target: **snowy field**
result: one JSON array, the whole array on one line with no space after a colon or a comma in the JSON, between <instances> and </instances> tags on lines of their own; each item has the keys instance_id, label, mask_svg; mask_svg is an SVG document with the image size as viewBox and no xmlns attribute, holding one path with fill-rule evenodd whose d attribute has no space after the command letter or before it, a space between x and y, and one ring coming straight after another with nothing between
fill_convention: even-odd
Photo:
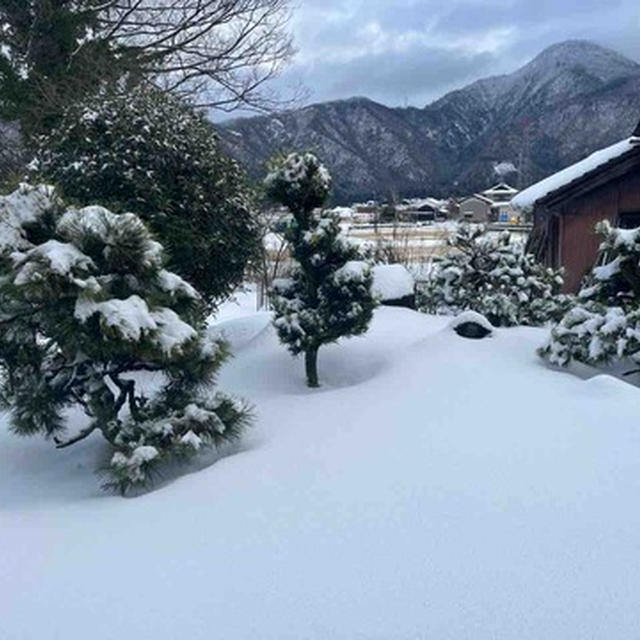
<instances>
[{"instance_id":1,"label":"snowy field","mask_svg":"<svg viewBox=\"0 0 640 640\"><path fill-rule=\"evenodd\" d=\"M640 426L640 389L602 374L588 379L548 369L534 354L545 333L535 329L498 330L491 339L464 340L447 328L448 321L401 309L379 308L369 334L320 351L321 390L308 391L303 385L303 367L278 344L265 313L254 313L248 305L227 315L221 326L235 346L236 356L222 371L221 386L252 401L258 419L241 447L203 470L161 483L154 492L128 500L101 494L93 470L104 451L98 436L61 452L39 439L18 439L0 428L0 640L294 640L631 640L640 630Z\"/></svg>"},{"instance_id":2,"label":"snowy field","mask_svg":"<svg viewBox=\"0 0 640 640\"><path fill-rule=\"evenodd\" d=\"M360 249L382 247L392 251L394 262L399 262L406 265L417 279L426 279L431 269L434 259L441 258L451 253L451 248L447 243L448 239L452 238L459 225L456 221L423 224L401 223L397 225L387 224L355 224L343 223L342 227L345 238L357 245ZM280 260L282 268L287 259L284 240L281 235L272 232L267 234L263 240L268 256L273 260ZM528 228L516 226L497 229L489 225L488 237L495 236L507 230L514 239L524 243L528 235ZM482 226L471 223L472 227Z\"/></svg>"}]
</instances>

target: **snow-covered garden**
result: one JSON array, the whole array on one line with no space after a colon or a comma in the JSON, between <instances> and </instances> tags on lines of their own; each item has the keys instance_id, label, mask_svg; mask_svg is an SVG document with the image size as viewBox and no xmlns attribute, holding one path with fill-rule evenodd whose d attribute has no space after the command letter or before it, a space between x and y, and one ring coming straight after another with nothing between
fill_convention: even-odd
<instances>
[{"instance_id":1,"label":"snow-covered garden","mask_svg":"<svg viewBox=\"0 0 640 640\"><path fill-rule=\"evenodd\" d=\"M373 267L341 234L335 218L317 209L327 195L331 178L314 156L293 154L267 179L268 188L292 211L285 230L295 263L289 279L274 282L271 312L254 310L253 290L240 292L205 321L198 292L177 274L164 269L164 252L138 217L97 207L68 208L50 187L24 185L2 200L1 302L4 413L0 420L0 565L2 577L2 638L167 640L175 638L395 638L629 638L640 623L635 603L640 576L637 512L640 390L591 366L633 363L637 354L635 298L637 233L602 228L609 252L577 298L557 295L563 274L544 269L507 237L485 237L481 229L460 228L451 243L455 251L436 265L424 303L449 316L375 305L378 298L411 299L411 277L402 266ZM94 471L108 474L108 486L133 497L126 500L101 492ZM305 373L279 342L306 359ZM10 431L49 439L18 438ZM569 369L553 369L542 356ZM552 322L554 328L524 326Z\"/></svg>"},{"instance_id":2,"label":"snow-covered garden","mask_svg":"<svg viewBox=\"0 0 640 640\"><path fill-rule=\"evenodd\" d=\"M263 72L290 54L278 22L286 3L268 0L222 3L204 0L187 12L174 3L94 6L70 2L48 14L3 10L0 116L16 118L25 145L13 174L2 176L0 202L0 640L210 640L363 640L630 639L638 635L640 453L638 367L640 360L640 231L598 226L603 238L600 260L577 295L562 294L563 272L540 265L517 238L476 227L447 225L447 250L430 253L421 289L386 239L349 238L329 205L332 178L320 159L308 151L273 157L264 183L254 183L225 152L213 127L185 96L217 87L226 108L246 104ZM222 41L198 32L215 18L224 27ZM51 41L60 55L49 61Z\"/></svg>"},{"instance_id":3,"label":"snow-covered garden","mask_svg":"<svg viewBox=\"0 0 640 640\"><path fill-rule=\"evenodd\" d=\"M106 446L98 436L58 453L42 440L14 438L3 423L0 438L0 564L2 579L2 637L8 640L70 638L161 640L177 638L397 638L632 638L640 624L637 602L640 556L637 543L640 440L637 428L640 392L628 383L585 369L580 376L548 369L535 353L547 331L533 328L496 329L493 336L480 341L460 338L448 326L450 320L404 309L378 308L369 333L326 348L320 363L325 386L312 391L279 343L267 313L254 313L219 322L236 355L223 369L219 386L252 401L258 418L240 447L227 451L212 465L174 479L170 474L151 492L128 500L104 495L91 475Z\"/></svg>"}]
</instances>

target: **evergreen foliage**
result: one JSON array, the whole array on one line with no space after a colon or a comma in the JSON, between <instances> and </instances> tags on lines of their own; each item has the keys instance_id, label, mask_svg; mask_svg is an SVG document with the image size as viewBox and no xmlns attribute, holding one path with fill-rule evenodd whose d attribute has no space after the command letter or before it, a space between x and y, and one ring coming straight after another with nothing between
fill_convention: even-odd
<instances>
[{"instance_id":1,"label":"evergreen foliage","mask_svg":"<svg viewBox=\"0 0 640 640\"><path fill-rule=\"evenodd\" d=\"M19 120L28 136L34 132L42 131L56 123L66 105L82 97L107 81L120 75L125 55L124 51L116 52L109 42L95 36L98 24L95 0L0 0L0 47L2 51L0 58L0 116L7 120Z\"/></svg>"},{"instance_id":2,"label":"evergreen foliage","mask_svg":"<svg viewBox=\"0 0 640 640\"><path fill-rule=\"evenodd\" d=\"M307 384L312 387L318 386L317 355L319 348L342 337L362 334L367 330L376 303L371 291L372 275L369 266L363 261L357 249L342 238L337 217L319 209L326 202L331 182L329 173L314 155L294 153L285 158L266 178L265 183L268 195L275 201L287 207L292 214L285 221L284 235L290 246L295 264L291 277L275 280L271 294L271 300L275 313L274 324L281 340L294 355L304 353Z\"/></svg>"},{"instance_id":3,"label":"evergreen foliage","mask_svg":"<svg viewBox=\"0 0 640 640\"><path fill-rule=\"evenodd\" d=\"M567 312L551 330L548 342L539 352L551 362L563 366L574 360L595 365L612 363L627 360L640 364L640 228L628 230L613 227L607 220L596 225L596 231L604 237L600 247L603 264L594 268L578 294L576 305Z\"/></svg>"},{"instance_id":4,"label":"evergreen foliage","mask_svg":"<svg viewBox=\"0 0 640 640\"><path fill-rule=\"evenodd\" d=\"M515 242L507 231L495 236L487 235L485 227L462 224L458 227L455 234L449 241L452 251L436 263L433 273L421 295L420 307L424 312L454 315L466 310L473 310L487 317L493 326L541 325L553 318L559 317L569 304L569 297L558 294L563 283L561 271L555 271L538 264L532 255L526 253L521 243Z\"/></svg>"},{"instance_id":5,"label":"evergreen foliage","mask_svg":"<svg viewBox=\"0 0 640 640\"><path fill-rule=\"evenodd\" d=\"M126 95L100 94L67 109L60 125L40 139L35 168L38 179L57 184L65 198L80 202L96 202L116 212L135 211L164 245L169 257L169 267L190 282L210 305L229 295L242 280L247 263L257 252L257 226L250 212L250 200L245 178L237 164L222 152L215 131L209 122L180 101L159 91L139 86Z\"/></svg>"},{"instance_id":6,"label":"evergreen foliage","mask_svg":"<svg viewBox=\"0 0 640 640\"><path fill-rule=\"evenodd\" d=\"M0 200L0 395L11 410L12 429L20 435L44 434L62 449L98 430L115 449L108 468L111 477L109 485L123 493L133 486L147 483L160 464L174 457L189 458L202 448L237 438L249 418L246 408L232 398L212 391L216 373L228 354L225 343L203 327L203 306L195 289L176 274L165 269L162 246L154 240L140 218L130 213L115 214L103 207L65 208L51 187L22 185L18 190ZM77 434L66 435L66 412L73 407L83 408L87 422ZM159 387L144 377L161 373L159 389L147 395L138 387Z\"/></svg>"}]
</instances>

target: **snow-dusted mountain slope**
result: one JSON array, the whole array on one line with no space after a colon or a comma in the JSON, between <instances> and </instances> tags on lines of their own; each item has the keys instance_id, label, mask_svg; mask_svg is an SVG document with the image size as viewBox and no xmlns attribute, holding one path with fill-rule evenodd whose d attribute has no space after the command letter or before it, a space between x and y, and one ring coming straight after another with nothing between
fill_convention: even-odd
<instances>
[{"instance_id":1,"label":"snow-dusted mountain slope","mask_svg":"<svg viewBox=\"0 0 640 640\"><path fill-rule=\"evenodd\" d=\"M367 335L321 350L320 369L325 386L313 392L304 387L302 366L278 344L266 313L233 318L222 325L235 347L237 357L224 369L220 386L251 399L258 419L242 450L132 500L100 495L91 471L103 451L99 437L60 452L41 440L19 439L7 433L3 422L0 432L0 637L4 640L114 640L212 640L335 640L496 639L629 640L640 627L640 567L638 491L640 389L602 374L588 380L548 369L533 353L545 334L539 329L506 329L485 340L465 340L446 327L449 321L402 309L380 308Z\"/></svg>"},{"instance_id":2,"label":"snow-dusted mountain slope","mask_svg":"<svg viewBox=\"0 0 640 640\"><path fill-rule=\"evenodd\" d=\"M278 151L312 148L329 164L336 181L336 195L339 200L431 193L444 196L481 189L496 181L494 166L501 162L512 162L522 173L506 177L523 187L577 160L596 149L628 136L640 119L640 65L610 50L587 41L569 41L551 46L526 65L512 74L483 79L449 94L422 109L389 108L364 98L317 104L271 117L259 117L233 121L220 128L229 149L257 176L261 175L265 160Z\"/></svg>"}]
</instances>

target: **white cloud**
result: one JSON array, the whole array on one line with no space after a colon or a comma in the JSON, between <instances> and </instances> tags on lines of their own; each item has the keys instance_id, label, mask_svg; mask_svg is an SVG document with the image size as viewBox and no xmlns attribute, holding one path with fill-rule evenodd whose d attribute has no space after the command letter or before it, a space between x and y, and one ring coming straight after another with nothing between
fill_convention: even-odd
<instances>
[{"instance_id":1,"label":"white cloud","mask_svg":"<svg viewBox=\"0 0 640 640\"><path fill-rule=\"evenodd\" d=\"M570 38L588 38L640 60L640 3L636 0L496 0L324 0L298 0L298 6L294 8L292 27L298 50L297 56L275 88L302 83L308 87L313 102L362 95L392 105L408 103L420 107L450 90L480 77L513 71L549 45Z\"/></svg>"}]
</instances>

